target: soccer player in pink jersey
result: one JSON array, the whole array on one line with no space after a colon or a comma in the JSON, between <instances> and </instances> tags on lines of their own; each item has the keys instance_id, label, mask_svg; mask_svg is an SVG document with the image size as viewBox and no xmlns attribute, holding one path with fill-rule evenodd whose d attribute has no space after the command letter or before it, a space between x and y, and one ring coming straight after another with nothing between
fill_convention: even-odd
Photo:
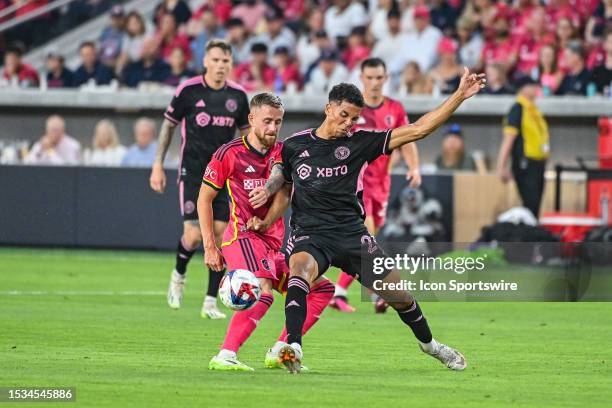
<instances>
[{"instance_id":1,"label":"soccer player in pink jersey","mask_svg":"<svg viewBox=\"0 0 612 408\"><path fill-rule=\"evenodd\" d=\"M388 78L385 62L378 58L370 58L362 61L360 79L363 85L363 94L365 105L353 130L375 130L392 129L408 124L408 117L401 103L383 95L383 87ZM363 201L366 217L364 223L369 233L373 236L384 226L390 187L390 177L389 172L393 163L392 155L382 155L368 166L363 177ZM347 289L355 278L343 271L339 276L330 306L342 312L353 312L357 310L347 302ZM416 143L411 143L401 147L401 153L409 169L407 177L410 181L410 187L417 188L421 183L418 154ZM372 299L375 303L375 312L384 313L388 307L387 303L376 295L372 293Z\"/></svg>"},{"instance_id":2,"label":"soccer player in pink jersey","mask_svg":"<svg viewBox=\"0 0 612 408\"><path fill-rule=\"evenodd\" d=\"M253 332L274 301L272 290L286 292L288 271L284 256L280 251L284 235L284 222L281 216L267 226L266 216L271 206L267 205L254 209L249 201L249 193L256 188L264 186L274 166L282 162L281 153L282 144L276 141L283 120L284 110L280 98L270 93L261 93L252 98L248 118L251 129L248 135L224 145L215 152L205 171L198 199L198 210L204 245L206 265L214 270L222 270L224 259L229 270L244 269L251 271L259 278L262 291L259 301L248 310L235 312L231 320L220 352L210 360L209 369L249 371L254 370L237 359L237 351ZM309 294L309 306L303 332L307 331L316 322L333 295L334 285L322 275L313 284ZM215 244L213 221L213 201L220 190L227 186L231 216L220 249ZM278 360L278 352L285 344L287 332L283 330L277 342L267 353L265 363L269 368L283 367ZM286 199L285 195L277 195L281 199Z\"/></svg>"}]
</instances>

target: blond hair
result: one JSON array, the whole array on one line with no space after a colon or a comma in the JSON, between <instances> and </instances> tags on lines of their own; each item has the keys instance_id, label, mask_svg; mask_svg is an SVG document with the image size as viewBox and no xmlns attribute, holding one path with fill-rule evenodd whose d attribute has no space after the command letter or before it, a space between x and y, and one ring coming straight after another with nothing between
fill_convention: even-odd
<instances>
[{"instance_id":1,"label":"blond hair","mask_svg":"<svg viewBox=\"0 0 612 408\"><path fill-rule=\"evenodd\" d=\"M102 143L101 138L104 136L108 136L109 143L107 147L115 147L119 145L119 137L116 128L114 124L111 120L106 119L102 119L97 123L94 131L93 142L93 148L98 149L102 148Z\"/></svg>"}]
</instances>

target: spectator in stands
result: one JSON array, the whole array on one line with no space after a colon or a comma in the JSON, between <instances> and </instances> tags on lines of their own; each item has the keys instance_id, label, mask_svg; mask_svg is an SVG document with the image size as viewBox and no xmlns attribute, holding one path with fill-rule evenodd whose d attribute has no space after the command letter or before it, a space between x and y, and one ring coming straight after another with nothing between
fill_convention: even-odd
<instances>
[{"instance_id":1,"label":"spectator in stands","mask_svg":"<svg viewBox=\"0 0 612 408\"><path fill-rule=\"evenodd\" d=\"M136 143L129 147L121 163L121 166L128 167L151 167L155 159L157 144L155 140L156 136L156 127L155 122L151 119L143 117L137 120L134 125L134 137Z\"/></svg>"},{"instance_id":2,"label":"spectator in stands","mask_svg":"<svg viewBox=\"0 0 612 408\"><path fill-rule=\"evenodd\" d=\"M131 11L126 18L126 29L122 41L122 51L118 59L116 67L116 72L120 72L130 63L138 61L141 57L143 44L147 36L151 31L146 24L142 16L137 11Z\"/></svg>"},{"instance_id":3,"label":"spectator in stands","mask_svg":"<svg viewBox=\"0 0 612 408\"><path fill-rule=\"evenodd\" d=\"M267 63L268 55L268 48L266 44L260 43L254 43L251 47L251 61L240 64L233 72L234 80L241 84L247 92L262 91L274 89L274 83L276 76L275 70Z\"/></svg>"},{"instance_id":4,"label":"spectator in stands","mask_svg":"<svg viewBox=\"0 0 612 408\"><path fill-rule=\"evenodd\" d=\"M156 25L160 26L161 24L162 17L167 14L173 15L175 21L177 26L181 26L187 23L190 19L192 14L190 9L188 5L185 1L181 0L163 0L156 8L154 15L154 21Z\"/></svg>"},{"instance_id":5,"label":"spectator in stands","mask_svg":"<svg viewBox=\"0 0 612 408\"><path fill-rule=\"evenodd\" d=\"M461 63L471 69L476 68L479 64L484 42L480 33L476 31L476 23L467 17L461 17L457 22L457 34L459 45L459 57Z\"/></svg>"},{"instance_id":6,"label":"spectator in stands","mask_svg":"<svg viewBox=\"0 0 612 408\"><path fill-rule=\"evenodd\" d=\"M485 30L493 25L493 22L498 12L493 0L468 0L463 12L461 18L465 18L476 23L480 30Z\"/></svg>"},{"instance_id":7,"label":"spectator in stands","mask_svg":"<svg viewBox=\"0 0 612 408\"><path fill-rule=\"evenodd\" d=\"M110 67L114 71L119 57L121 53L124 35L125 19L125 15L123 7L120 5L116 5L111 8L110 15L111 23L104 28L98 40L99 48L99 58L102 63Z\"/></svg>"},{"instance_id":8,"label":"spectator in stands","mask_svg":"<svg viewBox=\"0 0 612 408\"><path fill-rule=\"evenodd\" d=\"M332 44L324 30L324 14L322 10L318 8L313 8L307 18L307 31L301 35L297 43L296 52L300 66L300 71L304 76L312 64L316 62L320 56L321 50L331 48Z\"/></svg>"},{"instance_id":9,"label":"spectator in stands","mask_svg":"<svg viewBox=\"0 0 612 408\"><path fill-rule=\"evenodd\" d=\"M322 52L319 62L312 72L309 82L305 85L305 92L318 95L327 94L331 87L348 79L349 72L343 64L338 61L338 53L334 50L329 49Z\"/></svg>"},{"instance_id":10,"label":"spectator in stands","mask_svg":"<svg viewBox=\"0 0 612 408\"><path fill-rule=\"evenodd\" d=\"M169 75L164 82L168 85L175 87L185 80L196 76L197 74L193 71L187 68L187 61L184 54L183 50L180 48L175 48L170 55L170 71Z\"/></svg>"},{"instance_id":11,"label":"spectator in stands","mask_svg":"<svg viewBox=\"0 0 612 408\"><path fill-rule=\"evenodd\" d=\"M460 79L464 69L457 61L457 52L458 48L456 42L452 39L448 37L445 37L440 40L438 47L439 62L429 73L430 78L434 87L444 94L449 94L455 91L459 85Z\"/></svg>"},{"instance_id":12,"label":"spectator in stands","mask_svg":"<svg viewBox=\"0 0 612 408\"><path fill-rule=\"evenodd\" d=\"M158 56L157 39L150 37L144 40L142 51L142 58L138 61L129 64L124 70L122 75L123 83L129 87L136 87L142 82L153 82L164 83L170 75L170 66Z\"/></svg>"},{"instance_id":13,"label":"spectator in stands","mask_svg":"<svg viewBox=\"0 0 612 408\"><path fill-rule=\"evenodd\" d=\"M266 12L265 18L267 27L267 31L256 37L253 41L266 44L270 52L269 61L273 60L273 52L279 47L284 47L289 50L292 54L296 44L296 40L295 35L292 30L285 26L283 10L278 9L274 9Z\"/></svg>"},{"instance_id":14,"label":"spectator in stands","mask_svg":"<svg viewBox=\"0 0 612 408\"><path fill-rule=\"evenodd\" d=\"M199 20L204 12L208 11L212 11L213 15L220 26L225 25L230 18L232 10L232 0L209 0L201 5L192 15L192 20L194 19Z\"/></svg>"},{"instance_id":15,"label":"spectator in stands","mask_svg":"<svg viewBox=\"0 0 612 408\"><path fill-rule=\"evenodd\" d=\"M415 61L409 61L404 69L402 74L400 87L398 92L399 96L418 95L430 95L432 92L432 85L430 80L421 72L419 64Z\"/></svg>"},{"instance_id":16,"label":"spectator in stands","mask_svg":"<svg viewBox=\"0 0 612 408\"><path fill-rule=\"evenodd\" d=\"M213 12L212 9L203 10L198 21L201 26L199 32L191 42L192 58L192 66L199 71L203 70L203 61L205 53L206 44L213 39L225 39L226 33L222 26L219 25L218 21Z\"/></svg>"},{"instance_id":17,"label":"spectator in stands","mask_svg":"<svg viewBox=\"0 0 612 408\"><path fill-rule=\"evenodd\" d=\"M231 17L240 19L244 23L244 27L249 34L254 33L259 22L263 19L268 8L264 2L260 0L246 0L233 8L231 13Z\"/></svg>"},{"instance_id":18,"label":"spectator in stands","mask_svg":"<svg viewBox=\"0 0 612 408\"><path fill-rule=\"evenodd\" d=\"M539 84L530 77L524 76L517 81L518 96L516 102L511 108L504 120L503 135L503 140L499 151L497 163L497 171L502 181L507 182L514 177L524 207L528 208L538 218L544 185L544 173L548 156L550 151L548 127L547 122L535 104L535 100L539 91ZM512 159L511 170L507 167L510 156Z\"/></svg>"},{"instance_id":19,"label":"spectator in stands","mask_svg":"<svg viewBox=\"0 0 612 408\"><path fill-rule=\"evenodd\" d=\"M191 50L189 40L186 35L183 34L178 31L177 24L173 14L165 14L160 18L159 29L155 37L158 42L158 46L160 50L160 56L164 61L169 62L169 56L173 49L178 47L183 49L185 55L187 60L191 60Z\"/></svg>"},{"instance_id":20,"label":"spectator in stands","mask_svg":"<svg viewBox=\"0 0 612 408\"><path fill-rule=\"evenodd\" d=\"M45 133L38 142L35 143L25 160L27 164L50 165L74 165L79 164L81 157L81 148L80 143L65 133L65 122L63 118L57 115L53 115L46 119Z\"/></svg>"},{"instance_id":21,"label":"spectator in stands","mask_svg":"<svg viewBox=\"0 0 612 408\"><path fill-rule=\"evenodd\" d=\"M74 85L78 87L93 81L97 85L109 85L113 77L113 73L110 68L109 68L97 60L97 55L95 45L93 42L82 42L79 49L81 64L74 73Z\"/></svg>"},{"instance_id":22,"label":"spectator in stands","mask_svg":"<svg viewBox=\"0 0 612 408\"><path fill-rule=\"evenodd\" d=\"M546 15L543 7L534 7L525 22L525 33L519 37L517 48L517 61L516 70L519 75L530 75L532 71L538 67L539 51L544 45L554 43L554 39L548 31L546 24Z\"/></svg>"},{"instance_id":23,"label":"spectator in stands","mask_svg":"<svg viewBox=\"0 0 612 408\"><path fill-rule=\"evenodd\" d=\"M612 0L604 0L600 2L592 16L589 17L585 31L586 40L589 45L596 45L601 42L606 26L612 26Z\"/></svg>"},{"instance_id":24,"label":"spectator in stands","mask_svg":"<svg viewBox=\"0 0 612 408\"><path fill-rule=\"evenodd\" d=\"M430 12L432 25L436 27L446 35L449 36L455 33L456 21L458 17L458 10L450 5L448 1L444 0L431 0L431 8Z\"/></svg>"},{"instance_id":25,"label":"spectator in stands","mask_svg":"<svg viewBox=\"0 0 612 408\"><path fill-rule=\"evenodd\" d=\"M347 47L342 54L342 59L348 70L350 71L357 67L362 61L369 57L370 53L370 49L366 43L366 27L354 27L351 32L348 38Z\"/></svg>"},{"instance_id":26,"label":"spectator in stands","mask_svg":"<svg viewBox=\"0 0 612 408\"><path fill-rule=\"evenodd\" d=\"M444 170L453 171L457 170L476 171L476 164L472 156L465 153L465 143L460 125L455 123L451 125L447 128L442 142L441 151L435 162L436 166L438 170Z\"/></svg>"},{"instance_id":27,"label":"spectator in stands","mask_svg":"<svg viewBox=\"0 0 612 408\"><path fill-rule=\"evenodd\" d=\"M398 9L391 9L386 16L387 20L387 33L378 40L372 51L372 57L376 57L382 59L388 66L397 55L398 50L401 49L407 40L406 35L401 30L401 20L400 22L401 15Z\"/></svg>"},{"instance_id":28,"label":"spectator in stands","mask_svg":"<svg viewBox=\"0 0 612 408\"><path fill-rule=\"evenodd\" d=\"M325 30L333 41L340 41L341 44L348 36L353 28L359 26L366 26L368 23L368 16L362 3L358 1L346 0L333 0L333 5L326 10L325 15Z\"/></svg>"},{"instance_id":29,"label":"spectator in stands","mask_svg":"<svg viewBox=\"0 0 612 408\"><path fill-rule=\"evenodd\" d=\"M119 137L115 126L113 122L107 119L103 119L98 122L95 128L92 143L92 149L85 149L83 156L83 161L85 165L92 166L119 166L121 163L127 151L126 147L121 145L119 141Z\"/></svg>"},{"instance_id":30,"label":"spectator in stands","mask_svg":"<svg viewBox=\"0 0 612 408\"><path fill-rule=\"evenodd\" d=\"M275 69L276 75L274 85L274 92L280 93L288 90L301 90L302 86L302 80L297 63L291 57L290 52L285 46L280 46L274 52L274 61L273 65Z\"/></svg>"},{"instance_id":31,"label":"spectator in stands","mask_svg":"<svg viewBox=\"0 0 612 408\"><path fill-rule=\"evenodd\" d=\"M74 86L74 73L65 66L63 56L62 56L55 52L50 52L47 57L46 62L46 79L48 88L65 88Z\"/></svg>"},{"instance_id":32,"label":"spectator in stands","mask_svg":"<svg viewBox=\"0 0 612 408\"><path fill-rule=\"evenodd\" d=\"M495 95L499 95L512 94L513 91L508 84L508 80L505 65L496 63L493 63L486 66L485 71L487 79L487 86L482 91L483 94Z\"/></svg>"},{"instance_id":33,"label":"spectator in stands","mask_svg":"<svg viewBox=\"0 0 612 408\"><path fill-rule=\"evenodd\" d=\"M421 72L427 72L436 61L437 47L442 37L441 31L430 24L430 16L429 9L424 6L416 6L414 12L415 32L407 34L406 42L402 48L398 50L398 55L391 64L390 69L391 73L395 75L402 72L408 61L413 61L418 62Z\"/></svg>"},{"instance_id":34,"label":"spectator in stands","mask_svg":"<svg viewBox=\"0 0 612 408\"><path fill-rule=\"evenodd\" d=\"M3 81L9 86L24 87L37 87L39 84L39 77L37 71L30 65L22 62L22 51L16 47L11 47L6 49L4 56L4 60Z\"/></svg>"},{"instance_id":35,"label":"spectator in stands","mask_svg":"<svg viewBox=\"0 0 612 408\"><path fill-rule=\"evenodd\" d=\"M567 46L564 54L566 67L568 67L568 71L564 77L556 93L558 95L587 95L587 87L591 80L591 72L586 68L583 53L582 45L577 41L572 41Z\"/></svg>"},{"instance_id":36,"label":"spectator in stands","mask_svg":"<svg viewBox=\"0 0 612 408\"><path fill-rule=\"evenodd\" d=\"M235 66L248 61L250 57L250 46L248 40L249 35L242 20L238 18L230 18L227 22L226 27L227 35L226 40L231 44L233 60Z\"/></svg>"},{"instance_id":37,"label":"spectator in stands","mask_svg":"<svg viewBox=\"0 0 612 408\"><path fill-rule=\"evenodd\" d=\"M569 43L572 41L578 40L578 34L576 28L569 17L563 17L558 20L556 28L556 43L558 52L557 55L557 59L559 68L562 72L566 72L568 68L565 64L565 51Z\"/></svg>"},{"instance_id":38,"label":"spectator in stands","mask_svg":"<svg viewBox=\"0 0 612 408\"><path fill-rule=\"evenodd\" d=\"M511 72L516 64L517 54L515 44L510 35L510 17L506 9L501 8L495 17L493 25L490 29L486 31L486 41L483 49L479 66L482 67L494 63L503 64L507 72Z\"/></svg>"},{"instance_id":39,"label":"spectator in stands","mask_svg":"<svg viewBox=\"0 0 612 408\"><path fill-rule=\"evenodd\" d=\"M548 96L554 94L557 90L563 77L563 73L558 69L557 58L557 51L553 45L548 44L542 46L539 51L538 67L532 71L531 76L539 81L543 91L543 96Z\"/></svg>"},{"instance_id":40,"label":"spectator in stands","mask_svg":"<svg viewBox=\"0 0 612 408\"><path fill-rule=\"evenodd\" d=\"M605 52L605 59L601 65L595 67L593 71L592 78L593 81L597 87L597 92L608 97L612 96L612 26L605 31L603 45Z\"/></svg>"},{"instance_id":41,"label":"spectator in stands","mask_svg":"<svg viewBox=\"0 0 612 408\"><path fill-rule=\"evenodd\" d=\"M399 20L401 16L397 0L378 0L377 9L372 12L372 19L369 27L372 35L375 41L379 42L384 38L388 38L390 33L389 20L389 13L393 12L397 17L399 27Z\"/></svg>"}]
</instances>

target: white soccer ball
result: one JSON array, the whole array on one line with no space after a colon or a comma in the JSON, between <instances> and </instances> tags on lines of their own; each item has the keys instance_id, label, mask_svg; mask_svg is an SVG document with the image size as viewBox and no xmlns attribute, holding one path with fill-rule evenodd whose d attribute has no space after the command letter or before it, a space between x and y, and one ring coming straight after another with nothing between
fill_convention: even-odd
<instances>
[{"instance_id":1,"label":"white soccer ball","mask_svg":"<svg viewBox=\"0 0 612 408\"><path fill-rule=\"evenodd\" d=\"M228 272L222 279L220 283L219 294L220 299L223 304L230 309L238 311L248 309L254 305L259 299L261 292L258 278L250 271L242 269L237 269Z\"/></svg>"}]
</instances>

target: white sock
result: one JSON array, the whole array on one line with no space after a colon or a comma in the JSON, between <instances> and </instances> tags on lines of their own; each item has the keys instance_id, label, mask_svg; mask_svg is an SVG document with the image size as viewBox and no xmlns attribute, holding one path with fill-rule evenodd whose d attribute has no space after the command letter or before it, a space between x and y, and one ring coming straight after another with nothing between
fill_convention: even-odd
<instances>
[{"instance_id":1,"label":"white sock","mask_svg":"<svg viewBox=\"0 0 612 408\"><path fill-rule=\"evenodd\" d=\"M282 341L277 341L272 348L273 353L274 352L278 352L280 349L282 347L287 344L286 342Z\"/></svg>"},{"instance_id":2,"label":"white sock","mask_svg":"<svg viewBox=\"0 0 612 408\"><path fill-rule=\"evenodd\" d=\"M218 354L217 356L222 359L235 358L236 358L236 353L233 351L225 349L221 349Z\"/></svg>"},{"instance_id":3,"label":"white sock","mask_svg":"<svg viewBox=\"0 0 612 408\"><path fill-rule=\"evenodd\" d=\"M205 298L204 303L207 304L216 304L216 297L214 297L207 295Z\"/></svg>"},{"instance_id":4,"label":"white sock","mask_svg":"<svg viewBox=\"0 0 612 408\"><path fill-rule=\"evenodd\" d=\"M438 344L436 340L435 339L431 339L433 340L429 343L423 343L419 341L419 343L425 352L430 353L431 353L435 352L438 348Z\"/></svg>"},{"instance_id":5,"label":"white sock","mask_svg":"<svg viewBox=\"0 0 612 408\"><path fill-rule=\"evenodd\" d=\"M335 291L334 296L347 297L347 290L337 285L335 287Z\"/></svg>"}]
</instances>

